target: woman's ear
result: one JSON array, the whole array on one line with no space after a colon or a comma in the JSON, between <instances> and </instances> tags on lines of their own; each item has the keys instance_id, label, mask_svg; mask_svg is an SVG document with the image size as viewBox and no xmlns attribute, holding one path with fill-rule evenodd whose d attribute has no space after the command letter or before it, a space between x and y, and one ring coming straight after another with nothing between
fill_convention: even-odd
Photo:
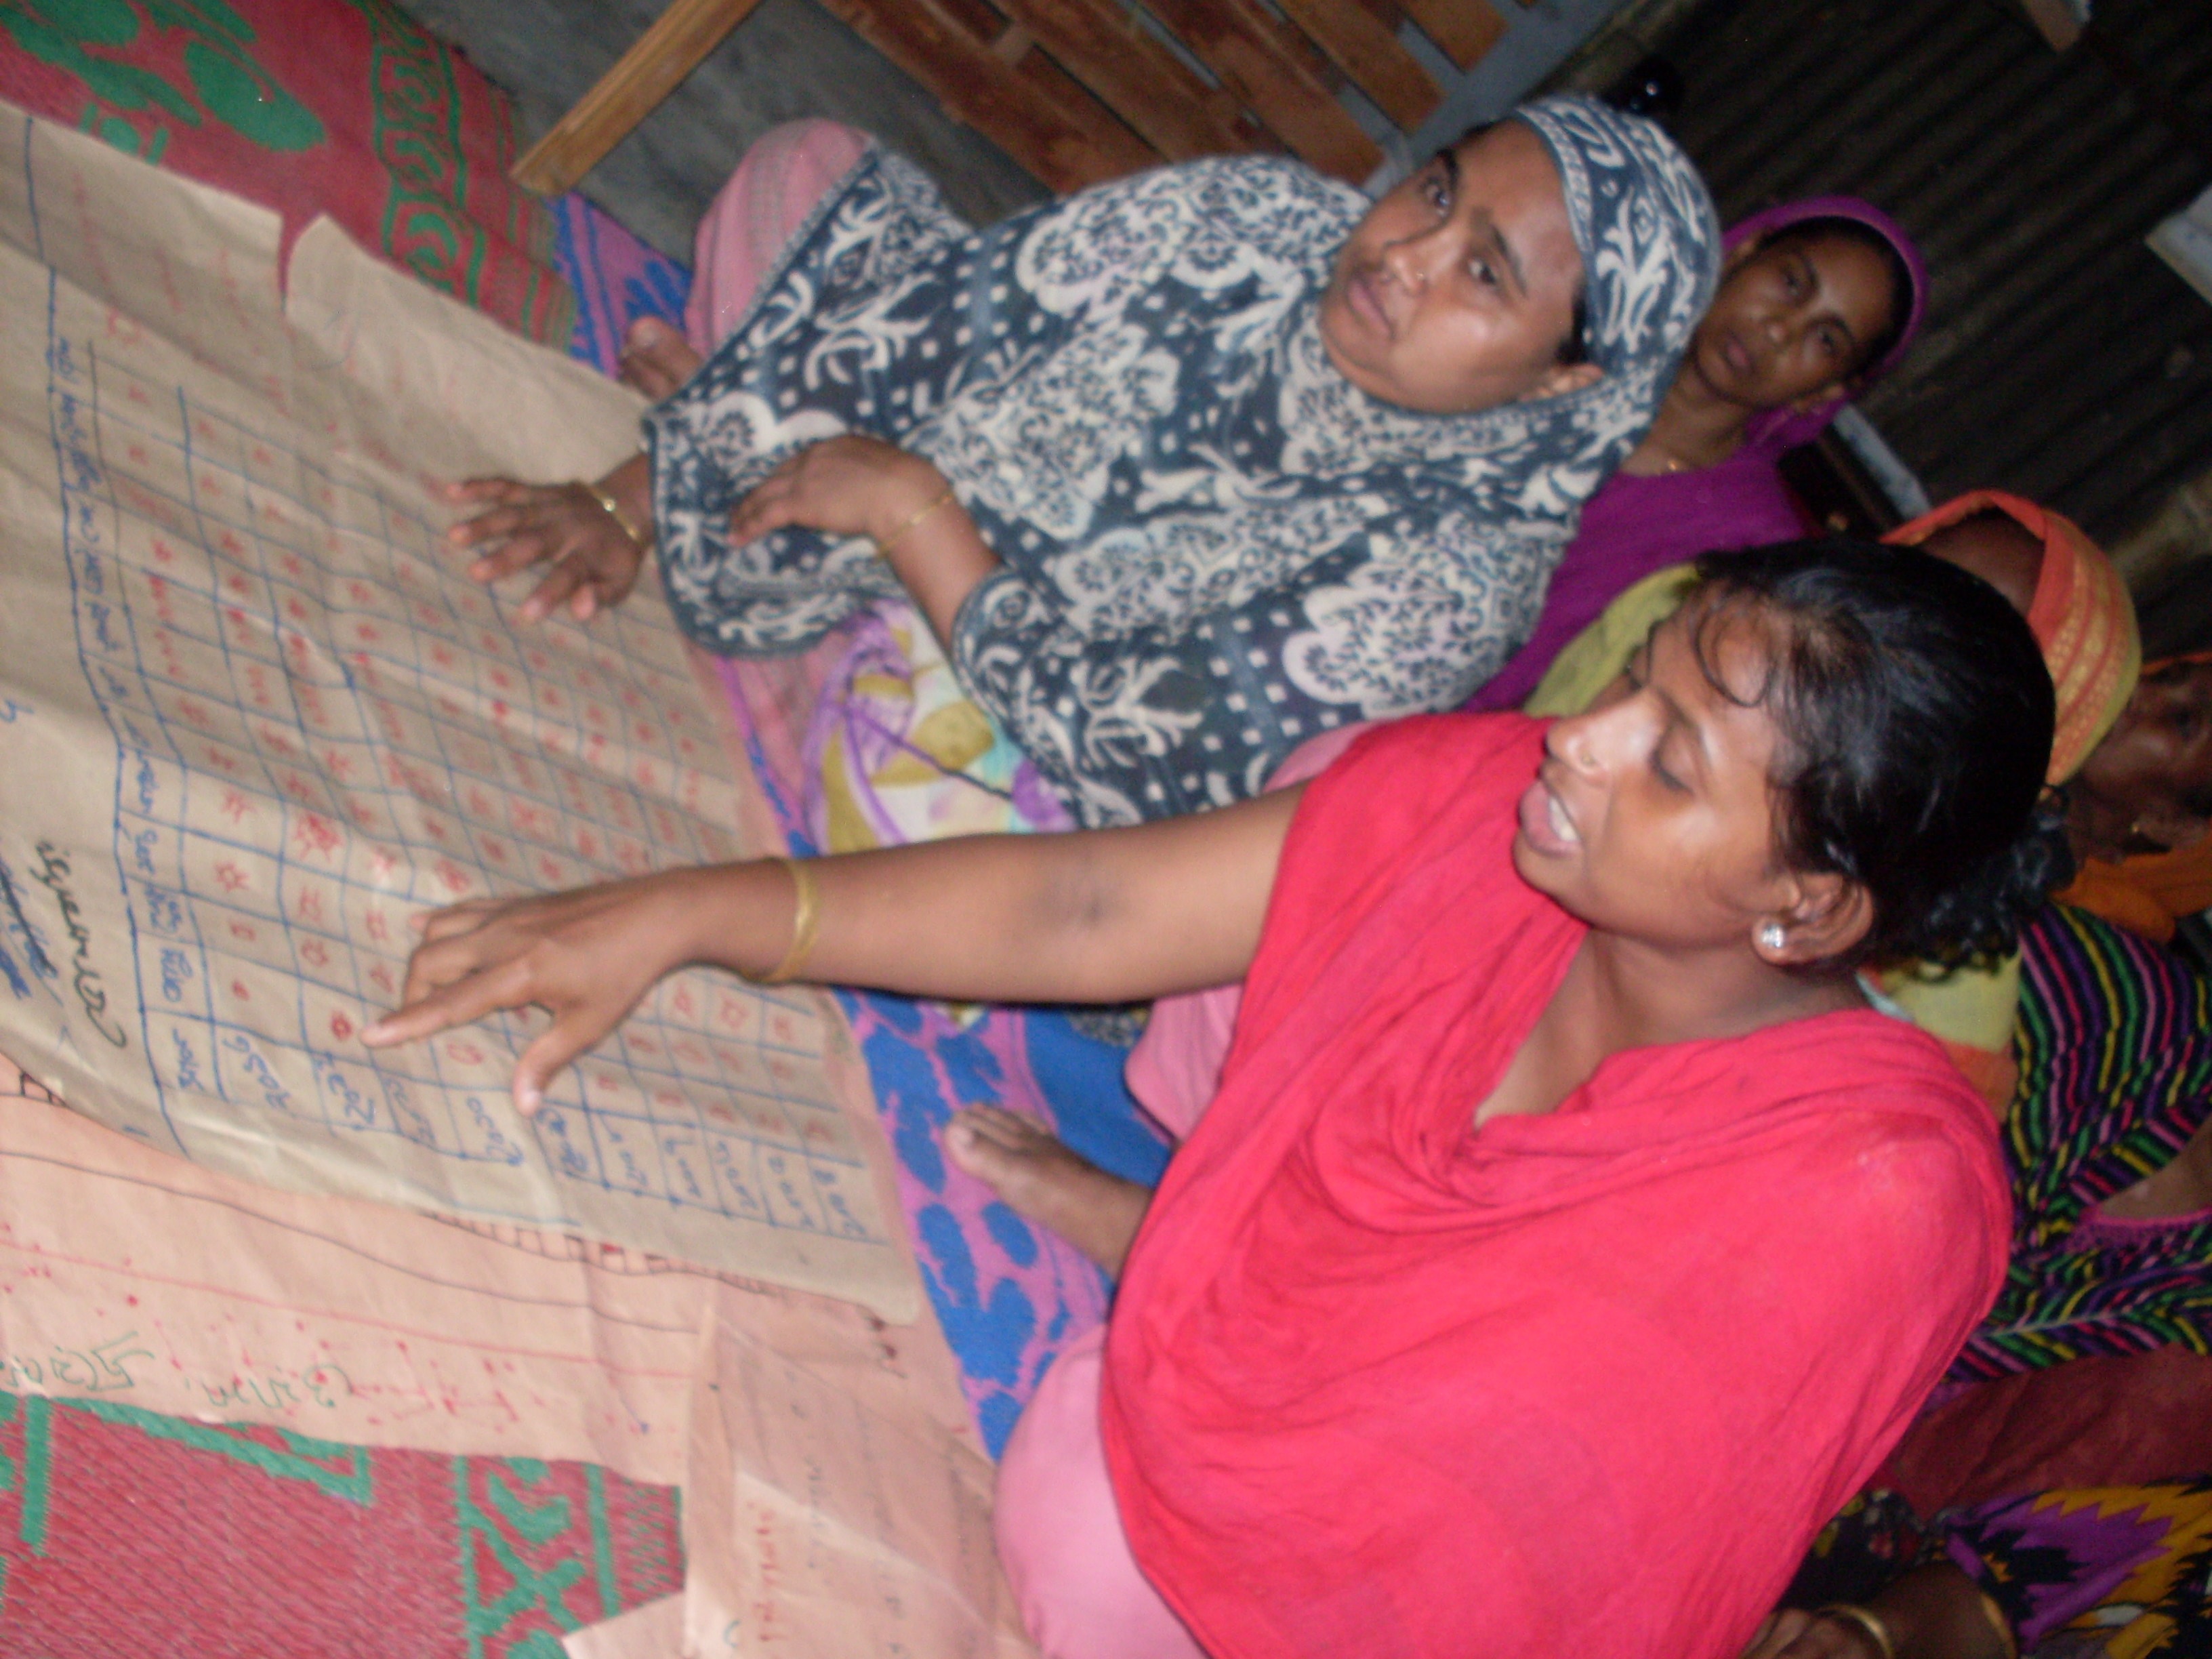
<instances>
[{"instance_id":1,"label":"woman's ear","mask_svg":"<svg viewBox=\"0 0 2212 1659\"><path fill-rule=\"evenodd\" d=\"M1585 362L1573 364L1558 364L1546 370L1534 385L1517 401L1535 401L1577 392L1595 384L1603 375L1599 365Z\"/></svg>"},{"instance_id":2,"label":"woman's ear","mask_svg":"<svg viewBox=\"0 0 2212 1659\"><path fill-rule=\"evenodd\" d=\"M1863 886L1838 873L1820 872L1796 875L1790 879L1794 890L1781 915L1763 918L1753 932L1754 950L1773 966L1791 967L1829 960L1850 952L1867 937L1875 919L1870 896Z\"/></svg>"}]
</instances>

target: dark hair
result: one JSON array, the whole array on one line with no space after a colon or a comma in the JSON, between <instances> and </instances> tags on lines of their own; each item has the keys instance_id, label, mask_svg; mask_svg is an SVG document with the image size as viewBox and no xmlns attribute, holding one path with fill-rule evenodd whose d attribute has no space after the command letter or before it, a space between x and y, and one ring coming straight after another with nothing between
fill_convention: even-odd
<instances>
[{"instance_id":1,"label":"dark hair","mask_svg":"<svg viewBox=\"0 0 2212 1659\"><path fill-rule=\"evenodd\" d=\"M1864 344L1860 358L1845 378L1863 373L1882 364L1900 342L1911 312L1915 294L1914 277L1902 254L1886 235L1862 221L1839 216L1819 216L1795 222L1766 235L1759 244L1760 250L1803 245L1826 240L1850 240L1876 252L1882 258L1890 283L1889 319L1886 327Z\"/></svg>"},{"instance_id":2,"label":"dark hair","mask_svg":"<svg viewBox=\"0 0 2212 1659\"><path fill-rule=\"evenodd\" d=\"M1555 362L1561 366L1573 366L1588 361L1587 329L1588 325L1587 275L1577 286L1572 306L1569 329L1557 349ZM1453 155L1462 146L1500 125L1496 121L1482 121L1473 125L1437 152L1438 155Z\"/></svg>"},{"instance_id":3,"label":"dark hair","mask_svg":"<svg viewBox=\"0 0 2212 1659\"><path fill-rule=\"evenodd\" d=\"M2054 690L2039 647L2022 618L1993 587L1963 570L1914 552L1846 537L1830 536L1702 558L1695 650L1709 680L1733 701L1768 708L1782 737L1775 768L1779 854L1791 869L1838 873L1864 890L1872 902L1873 926L1856 949L1811 967L1830 972L1872 963L1985 961L2014 948L2019 928L2069 872L2059 806L2042 798L2054 732ZM1752 689L1722 683L1711 649L1716 626L1749 610L1770 626L1775 645L1764 683Z\"/></svg>"}]
</instances>

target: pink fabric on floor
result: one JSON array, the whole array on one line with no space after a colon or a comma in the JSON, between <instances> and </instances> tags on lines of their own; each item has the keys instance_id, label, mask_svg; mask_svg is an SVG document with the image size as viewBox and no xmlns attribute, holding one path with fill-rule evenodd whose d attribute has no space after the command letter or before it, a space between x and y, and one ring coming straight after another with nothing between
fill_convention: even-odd
<instances>
[{"instance_id":1,"label":"pink fabric on floor","mask_svg":"<svg viewBox=\"0 0 2212 1659\"><path fill-rule=\"evenodd\" d=\"M777 259L822 198L860 158L870 143L866 135L834 121L810 119L781 125L764 134L748 149L698 226L695 247L694 283L686 308L685 331L691 345L709 354L734 329Z\"/></svg>"},{"instance_id":2,"label":"pink fabric on floor","mask_svg":"<svg viewBox=\"0 0 2212 1659\"><path fill-rule=\"evenodd\" d=\"M1190 1632L1143 1577L1123 1534L1105 1464L1098 1421L1103 1328L1090 1331L1061 1354L1024 1411L999 1466L994 1522L998 1548L1025 1625L1047 1659L1205 1659Z\"/></svg>"},{"instance_id":3,"label":"pink fabric on floor","mask_svg":"<svg viewBox=\"0 0 2212 1659\"><path fill-rule=\"evenodd\" d=\"M1057 1127L1056 1109L1040 1080L1033 1042L1042 1023L1059 1017L1000 1007L963 1027L938 1006L850 991L840 996L870 1072L896 1158L898 1190L934 1310L962 1365L964 1387L988 1446L1002 1446L1030 1393L1066 1341L1101 1325L1107 1310L1107 1285L1097 1269L1057 1236L1028 1228L986 1185L943 1160L937 1136L960 1105L991 1102ZM824 198L866 154L870 140L848 127L809 120L773 129L746 152L701 224L685 334L696 349L710 353L738 325L787 248ZM826 850L817 804L824 772L815 732L846 689L860 645L880 634L880 616L843 627L805 653L760 659L699 657L727 696L746 764L762 785L785 845L808 856ZM1062 1047L1042 1062L1065 1068L1070 1060Z\"/></svg>"},{"instance_id":4,"label":"pink fabric on floor","mask_svg":"<svg viewBox=\"0 0 2212 1659\"><path fill-rule=\"evenodd\" d=\"M1177 1142L1188 1138L1213 1095L1233 1035L1243 990L1239 983L1160 1000L1156 1003L1143 1035L1131 1052L1123 1073L1131 1094L1158 1126ZM1315 737L1296 749L1267 781L1269 792L1316 777L1371 725L1370 721Z\"/></svg>"}]
</instances>

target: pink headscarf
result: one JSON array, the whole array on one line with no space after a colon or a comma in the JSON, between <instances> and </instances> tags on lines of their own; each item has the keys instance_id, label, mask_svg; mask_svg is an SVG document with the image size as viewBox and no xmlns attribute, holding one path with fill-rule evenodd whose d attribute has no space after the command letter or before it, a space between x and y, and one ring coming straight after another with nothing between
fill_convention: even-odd
<instances>
[{"instance_id":1,"label":"pink headscarf","mask_svg":"<svg viewBox=\"0 0 2212 1659\"><path fill-rule=\"evenodd\" d=\"M1577 531L1553 574L1542 611L1528 643L1464 705L1474 711L1520 708L1560 651L1621 592L1660 568L1717 550L1762 544L1807 534L1810 529L1775 465L1782 453L1818 437L1850 399L1842 391L1812 410L1772 410L1754 416L1737 452L1712 467L1646 477L1618 471L1584 506ZM1826 196L1782 204L1743 220L1726 231L1723 244L1728 251L1810 219L1838 218L1868 226L1896 250L1911 279L1906 315L1893 347L1856 377L1860 388L1894 367L1911 344L1925 315L1929 279L1921 255L1900 226L1881 210L1855 197Z\"/></svg>"},{"instance_id":2,"label":"pink headscarf","mask_svg":"<svg viewBox=\"0 0 2212 1659\"><path fill-rule=\"evenodd\" d=\"M1865 226L1883 238L1903 262L1910 278L1907 312L1893 345L1881 359L1864 367L1856 378L1861 390L1893 368L1905 355L1921 326L1926 310L1930 276L1920 252L1903 228L1882 210L1856 197L1832 195L1802 199L1770 208L1735 223L1723 234L1723 254L1729 254L1747 240L1765 238L1780 230L1813 219L1845 219ZM1842 392L1814 410L1802 412L1786 408L1765 412L1750 422L1743 448L1776 456L1814 440L1835 418L1850 400L1849 392Z\"/></svg>"}]
</instances>

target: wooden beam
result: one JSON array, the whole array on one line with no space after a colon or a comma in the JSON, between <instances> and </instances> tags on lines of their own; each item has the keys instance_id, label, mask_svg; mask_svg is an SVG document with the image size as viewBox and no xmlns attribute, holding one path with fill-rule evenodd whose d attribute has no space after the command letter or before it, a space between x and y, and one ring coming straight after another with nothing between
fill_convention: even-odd
<instances>
[{"instance_id":1,"label":"wooden beam","mask_svg":"<svg viewBox=\"0 0 2212 1659\"><path fill-rule=\"evenodd\" d=\"M1147 9L1222 81L1224 87L1296 154L1317 170L1355 185L1362 184L1382 160L1381 150L1336 100L1334 73L1305 39L1254 0L1146 0Z\"/></svg>"},{"instance_id":2,"label":"wooden beam","mask_svg":"<svg viewBox=\"0 0 2212 1659\"><path fill-rule=\"evenodd\" d=\"M2067 0L2021 0L2023 9L2034 26L2055 51L2064 52L2079 41L2083 31L2082 20Z\"/></svg>"},{"instance_id":3,"label":"wooden beam","mask_svg":"<svg viewBox=\"0 0 2212 1659\"><path fill-rule=\"evenodd\" d=\"M1486 56L1508 31L1508 21L1488 0L1403 0L1405 9L1417 25L1462 72Z\"/></svg>"},{"instance_id":4,"label":"wooden beam","mask_svg":"<svg viewBox=\"0 0 2212 1659\"><path fill-rule=\"evenodd\" d=\"M1114 0L997 0L1014 25L1028 30L1059 66L1091 91L1170 161L1269 149L1272 142L1226 91L1210 86Z\"/></svg>"},{"instance_id":5,"label":"wooden beam","mask_svg":"<svg viewBox=\"0 0 2212 1659\"><path fill-rule=\"evenodd\" d=\"M567 192L612 149L698 65L757 5L760 0L672 0L665 10L610 70L512 168L510 177L525 188L548 198Z\"/></svg>"},{"instance_id":6,"label":"wooden beam","mask_svg":"<svg viewBox=\"0 0 2212 1659\"><path fill-rule=\"evenodd\" d=\"M1070 86L1075 97L1054 97L959 25L933 0L822 0L824 6L937 97L949 113L989 138L1048 187L1060 194L1160 163L1162 155L1079 88Z\"/></svg>"},{"instance_id":7,"label":"wooden beam","mask_svg":"<svg viewBox=\"0 0 2212 1659\"><path fill-rule=\"evenodd\" d=\"M1284 10L1362 92L1365 93L1399 128L1409 131L1419 125L1442 99L1442 90L1396 37L1355 0L1279 0Z\"/></svg>"}]
</instances>

